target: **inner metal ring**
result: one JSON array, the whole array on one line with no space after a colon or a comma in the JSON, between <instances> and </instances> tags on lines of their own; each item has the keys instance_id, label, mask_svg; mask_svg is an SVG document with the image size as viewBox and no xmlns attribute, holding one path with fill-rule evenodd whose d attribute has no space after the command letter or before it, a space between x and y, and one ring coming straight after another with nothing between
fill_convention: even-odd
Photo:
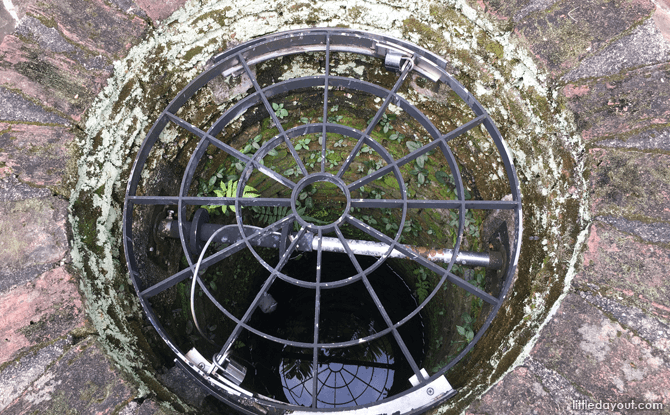
<instances>
[{"instance_id":1,"label":"inner metal ring","mask_svg":"<svg viewBox=\"0 0 670 415\"><path fill-rule=\"evenodd\" d=\"M291 205L293 212L301 226L305 227L313 232L330 232L335 231L336 226L343 223L351 207L351 195L348 188L342 179L329 173L315 173L301 179L293 190L291 200ZM324 225L317 225L306 220L299 214L297 204L301 192L309 185L317 183L318 182L325 182L333 184L339 188L344 194L346 201L345 207L343 212L334 222Z\"/></svg>"}]
</instances>

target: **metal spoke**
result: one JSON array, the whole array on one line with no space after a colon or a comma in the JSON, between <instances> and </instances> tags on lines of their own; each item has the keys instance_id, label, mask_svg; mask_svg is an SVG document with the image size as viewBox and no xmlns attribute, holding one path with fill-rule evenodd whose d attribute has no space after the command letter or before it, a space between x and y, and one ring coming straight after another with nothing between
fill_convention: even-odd
<instances>
[{"instance_id":1,"label":"metal spoke","mask_svg":"<svg viewBox=\"0 0 670 415\"><path fill-rule=\"evenodd\" d=\"M174 123L197 136L198 138L205 139L220 149L232 156L245 163L250 163L251 158L234 148L222 142L218 139L210 135L206 132L200 129L177 116L168 112L166 112L167 117Z\"/></svg>"},{"instance_id":2,"label":"metal spoke","mask_svg":"<svg viewBox=\"0 0 670 415\"><path fill-rule=\"evenodd\" d=\"M355 404L358 404L357 399L357 397L354 397L354 395L350 388L349 389L349 385L341 374L340 372L340 376L342 379L343 383L349 392L352 399ZM336 399L335 402L337 402ZM360 398L360 395L359 396Z\"/></svg>"},{"instance_id":3,"label":"metal spoke","mask_svg":"<svg viewBox=\"0 0 670 415\"><path fill-rule=\"evenodd\" d=\"M328 113L328 93L329 83L330 67L329 63L330 57L330 35L326 35L326 46L325 67L324 90L323 119L322 120L323 125L322 134L322 143L321 166L321 173L325 172L326 161L327 137L326 129Z\"/></svg>"},{"instance_id":4,"label":"metal spoke","mask_svg":"<svg viewBox=\"0 0 670 415\"><path fill-rule=\"evenodd\" d=\"M193 275L193 271L190 267L181 271L142 291L139 295L146 299L147 299L152 297L191 277ZM231 255L240 251L246 247L244 240L240 240L220 251L206 258L202 262L202 267L206 268Z\"/></svg>"},{"instance_id":5,"label":"metal spoke","mask_svg":"<svg viewBox=\"0 0 670 415\"><path fill-rule=\"evenodd\" d=\"M318 231L317 259L316 278L315 301L314 335L314 342L315 346L313 350L313 377L318 378L318 353L319 349L316 345L318 344L319 336L320 308L320 298L321 294L320 291L322 256L322 252L323 230ZM312 407L316 409L317 400L316 398L317 386L314 381L312 391Z\"/></svg>"},{"instance_id":6,"label":"metal spoke","mask_svg":"<svg viewBox=\"0 0 670 415\"><path fill-rule=\"evenodd\" d=\"M137 205L177 205L180 199L180 196L129 196L128 201ZM236 198L218 197L182 197L181 200L185 205L200 205L204 206L219 205L234 205ZM290 207L290 199L284 198L262 198L240 198L240 205L245 206L249 206Z\"/></svg>"},{"instance_id":7,"label":"metal spoke","mask_svg":"<svg viewBox=\"0 0 670 415\"><path fill-rule=\"evenodd\" d=\"M333 373L334 372L329 372L328 376L326 378L322 383L322 385L320 389L318 391L317 395L321 393L322 389L325 387L328 380Z\"/></svg>"},{"instance_id":8,"label":"metal spoke","mask_svg":"<svg viewBox=\"0 0 670 415\"><path fill-rule=\"evenodd\" d=\"M247 240L253 240L258 238L269 232L271 232L278 226L290 219L293 216L288 216L262 229L255 232L251 235L236 242L210 256L203 259L201 266L205 269L210 266L245 248ZM140 292L140 296L147 299L152 297L166 290L192 276L193 269L190 267L183 270Z\"/></svg>"},{"instance_id":9,"label":"metal spoke","mask_svg":"<svg viewBox=\"0 0 670 415\"><path fill-rule=\"evenodd\" d=\"M486 119L487 115L484 114L453 130L437 139L436 139L405 156L354 182L348 186L350 191L354 190L371 182L387 174L395 167L401 167L406 164L429 152L441 144L445 143L479 125Z\"/></svg>"},{"instance_id":10,"label":"metal spoke","mask_svg":"<svg viewBox=\"0 0 670 415\"><path fill-rule=\"evenodd\" d=\"M449 272L434 263L429 261L407 247L399 243L378 231L368 226L349 214L347 222L378 240L392 246L396 250L432 271L441 275L446 274L447 280L453 283L490 304L497 305L500 301L495 297L478 288L457 276Z\"/></svg>"},{"instance_id":11,"label":"metal spoke","mask_svg":"<svg viewBox=\"0 0 670 415\"><path fill-rule=\"evenodd\" d=\"M278 182L291 189L295 187L295 183L278 173L264 166L238 150L224 143L217 138L203 131L173 114L166 112L167 117L173 122L179 126L187 130L202 139L205 139L218 148L223 151L246 164L251 163L252 166L262 172L262 173Z\"/></svg>"},{"instance_id":12,"label":"metal spoke","mask_svg":"<svg viewBox=\"0 0 670 415\"><path fill-rule=\"evenodd\" d=\"M378 123L382 116L385 112L393 97L397 97L397 92L414 66L411 64L407 64L392 89L388 94L381 106L366 129L363 135L364 137L369 136L372 131ZM361 145L357 145L347 157L337 174L338 177L342 177L357 154Z\"/></svg>"},{"instance_id":13,"label":"metal spoke","mask_svg":"<svg viewBox=\"0 0 670 415\"><path fill-rule=\"evenodd\" d=\"M240 320L224 344L221 349L220 354L224 355L239 335L242 329L242 325L247 323L255 310L261 298L268 290L276 278L278 274L286 263L296 248L300 239L304 234L306 230L303 227L299 232L286 251L281 257L278 264L275 268L275 270L266 280L263 286L247 309L244 315ZM206 287L200 281L202 289L206 290ZM292 215L286 218L291 218L294 216Z\"/></svg>"},{"instance_id":14,"label":"metal spoke","mask_svg":"<svg viewBox=\"0 0 670 415\"><path fill-rule=\"evenodd\" d=\"M382 391L381 391L376 388L371 384L373 383L362 379L358 374L354 374L345 369L343 370L345 370L355 378L357 379L380 394L384 392ZM382 370L387 370L387 373L389 369L384 369Z\"/></svg>"},{"instance_id":15,"label":"metal spoke","mask_svg":"<svg viewBox=\"0 0 670 415\"><path fill-rule=\"evenodd\" d=\"M247 206L251 207L255 206L264 207L290 207L291 205L290 199L284 198L258 198L246 197L238 198L234 197L230 198L227 197L223 198L207 198L206 203L192 203L190 204L215 205L234 205L237 200L241 206Z\"/></svg>"},{"instance_id":16,"label":"metal spoke","mask_svg":"<svg viewBox=\"0 0 670 415\"><path fill-rule=\"evenodd\" d=\"M304 390L305 389L305 383L311 379L311 377L309 378L307 378L301 382L300 382L291 388L287 389L290 390L288 391L292 393L295 388L302 386Z\"/></svg>"},{"instance_id":17,"label":"metal spoke","mask_svg":"<svg viewBox=\"0 0 670 415\"><path fill-rule=\"evenodd\" d=\"M362 280L375 305L381 314L386 324L390 328L395 339L402 351L407 361L410 365L413 371L422 381L424 376L420 373L420 369L414 359L391 319L373 288L355 256L351 250L347 241L337 226L335 229L337 235L347 252L347 254L357 270L362 276Z\"/></svg>"},{"instance_id":18,"label":"metal spoke","mask_svg":"<svg viewBox=\"0 0 670 415\"><path fill-rule=\"evenodd\" d=\"M280 122L266 96L263 90L261 89L255 76L251 71L246 61L242 55L238 53L238 58L242 64L248 77L250 78L255 89L260 96L268 113L275 124L279 132L279 135L282 136L293 157L305 177L308 173L295 148L286 134Z\"/></svg>"},{"instance_id":19,"label":"metal spoke","mask_svg":"<svg viewBox=\"0 0 670 415\"><path fill-rule=\"evenodd\" d=\"M469 209L491 210L495 209L506 210L514 209L519 206L519 202L513 201L470 200L463 201L459 200L414 200L410 199L406 201L399 199L352 199L351 202L352 207L363 208L402 208L405 202L408 208L413 209L458 209L462 208Z\"/></svg>"}]
</instances>

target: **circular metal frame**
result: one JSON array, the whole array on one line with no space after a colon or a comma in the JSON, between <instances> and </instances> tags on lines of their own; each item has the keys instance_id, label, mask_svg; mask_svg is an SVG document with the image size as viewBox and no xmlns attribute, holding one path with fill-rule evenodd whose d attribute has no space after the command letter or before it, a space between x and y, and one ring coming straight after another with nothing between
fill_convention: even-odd
<instances>
[{"instance_id":1,"label":"circular metal frame","mask_svg":"<svg viewBox=\"0 0 670 415\"><path fill-rule=\"evenodd\" d=\"M388 334L393 336L414 372L413 387L376 402L328 410L343 413L356 409L370 408L371 413L420 413L455 394L446 381L444 374L469 352L489 327L509 289L519 256L521 225L521 199L517 177L501 135L487 112L468 91L446 71L447 62L431 52L405 41L385 36L347 29L316 28L278 33L249 41L214 57L212 66L187 85L159 116L140 148L128 182L123 218L124 248L131 278L148 318L177 357L177 362L214 395L243 413L263 413L258 408L274 408L295 413L321 411L314 393L311 406L306 407L276 400L244 389L228 379L212 375L224 365L232 344L243 329L283 345L314 350L314 368L319 368L318 351L350 347L372 341ZM483 325L466 347L452 360L431 376L419 367L405 345L399 329L421 311L447 281L490 304L492 309ZM152 309L150 298L190 278L236 327L208 368L207 362L199 364L176 346ZM508 210L514 212L515 241L510 241L509 261L500 294L494 297L451 272L457 259L464 232L465 214L467 209ZM133 209L134 205L178 205L179 236L188 262L187 268L151 286L145 286L135 252L135 241L139 236L133 234ZM358 281L362 281L385 321L388 328L366 336L334 343L320 341L318 324L320 291L340 288ZM488 131L500 156L512 195L512 201L466 200L463 181L449 141L480 125ZM270 335L250 326L249 319L270 287L277 278L295 286L315 290L315 326L313 342L301 342ZM419 265L441 276L439 283L411 313L394 324L367 278L386 261L394 251L399 251ZM198 269L211 266L242 249L248 249L270 274L243 317L238 318L217 301L199 275ZM137 191L152 148L169 123L200 138L183 176L179 194L171 196L138 195ZM458 209L458 236L451 259L446 269L413 252L399 241L409 209ZM398 93L401 86L414 73L447 85L470 107L476 117L452 131L442 132L420 111ZM320 262L316 269L316 282L297 279L283 273L282 269L303 238L308 234L317 241L317 257L321 262L323 237L326 232L334 232L358 272L336 282L320 282ZM244 73L252 82L254 91L229 108L205 132L176 115L192 96L216 77ZM457 200L417 200L409 198L400 168L432 150L442 151L454 177ZM244 164L235 197L189 197L198 165L211 144ZM196 205L234 205L240 239L212 255L204 255L212 239L204 245L196 243L198 227L191 224L190 235L186 232L187 207ZM394 104L423 126L430 135L431 142L397 160L370 134L390 104ZM264 106L279 132L251 157L216 138L235 119L253 106ZM365 131L327 121L329 88L341 88L373 94L384 102ZM299 126L284 131L269 101L274 96L310 86L323 88L323 121ZM335 222L321 226L305 221L297 212L298 193L306 186L319 181L331 182L346 194L346 210ZM271 59L306 52L325 52L325 74L289 79L262 88L250 67ZM330 52L347 52L386 60L387 67L397 72L397 81L391 90L363 80L329 74ZM385 252L367 269L361 267L340 228L345 222L387 246ZM393 207L401 210L400 226L394 237L387 236L350 214L353 207L375 208ZM277 265L271 266L256 251L255 242L264 236L293 225L295 220L301 228L281 255ZM260 172L293 191L288 199L242 197L245 187L253 172ZM307 134L322 134L321 171L309 174L290 140ZM356 139L357 143L336 175L325 173L328 132ZM384 159L386 166L351 183L346 183L342 177L364 145L369 146ZM391 173L399 185L401 199L352 199L351 192L385 175ZM242 209L252 206L291 206L289 215L262 229L249 227L243 223ZM287 145L303 177L298 183L262 164L263 158L282 144ZM193 222L207 221L201 214Z\"/></svg>"}]
</instances>

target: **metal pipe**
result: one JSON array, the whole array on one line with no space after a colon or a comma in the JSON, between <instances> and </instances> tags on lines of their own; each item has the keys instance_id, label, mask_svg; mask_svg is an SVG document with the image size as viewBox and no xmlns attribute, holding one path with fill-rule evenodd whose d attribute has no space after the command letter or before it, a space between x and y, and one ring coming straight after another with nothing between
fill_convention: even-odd
<instances>
[{"instance_id":1,"label":"metal pipe","mask_svg":"<svg viewBox=\"0 0 670 415\"><path fill-rule=\"evenodd\" d=\"M459 251L455 262L460 265L475 267L483 267L493 269L502 269L504 265L504 259L501 253L494 251L483 253L464 251ZM211 235L222 227L227 227L217 237L216 242L225 243L234 243L241 239L237 225L221 225L205 223L197 233L199 240L207 241ZM389 245L379 242L360 240L347 240L347 244L355 255L360 255L380 257L388 251ZM431 261L436 262L449 263L453 256L453 249L434 249L403 245L418 255ZM157 234L162 237L179 239L178 220L164 220L158 223ZM273 232L269 234L251 241L251 245L272 248L279 248L282 233ZM330 237L322 237L322 252L347 253L339 239ZM307 252L317 250L318 246L318 240L312 233L306 233L296 247L298 251ZM404 259L409 258L403 253L394 248L388 257ZM191 222L184 222L184 235L191 235ZM294 233L288 235L291 241L298 235ZM258 228L246 226L250 230L256 231Z\"/></svg>"}]
</instances>

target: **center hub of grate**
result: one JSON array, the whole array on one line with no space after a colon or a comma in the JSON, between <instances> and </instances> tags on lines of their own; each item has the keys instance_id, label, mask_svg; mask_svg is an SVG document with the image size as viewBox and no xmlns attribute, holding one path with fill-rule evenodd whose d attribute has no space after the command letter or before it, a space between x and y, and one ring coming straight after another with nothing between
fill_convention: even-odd
<instances>
[{"instance_id":1,"label":"center hub of grate","mask_svg":"<svg viewBox=\"0 0 670 415\"><path fill-rule=\"evenodd\" d=\"M318 173L307 177L299 182L293 191L292 208L299 222L309 229L317 232L321 230L327 232L332 231L335 227L343 222L351 207L351 195L343 180L331 174L325 173Z\"/></svg>"}]
</instances>

